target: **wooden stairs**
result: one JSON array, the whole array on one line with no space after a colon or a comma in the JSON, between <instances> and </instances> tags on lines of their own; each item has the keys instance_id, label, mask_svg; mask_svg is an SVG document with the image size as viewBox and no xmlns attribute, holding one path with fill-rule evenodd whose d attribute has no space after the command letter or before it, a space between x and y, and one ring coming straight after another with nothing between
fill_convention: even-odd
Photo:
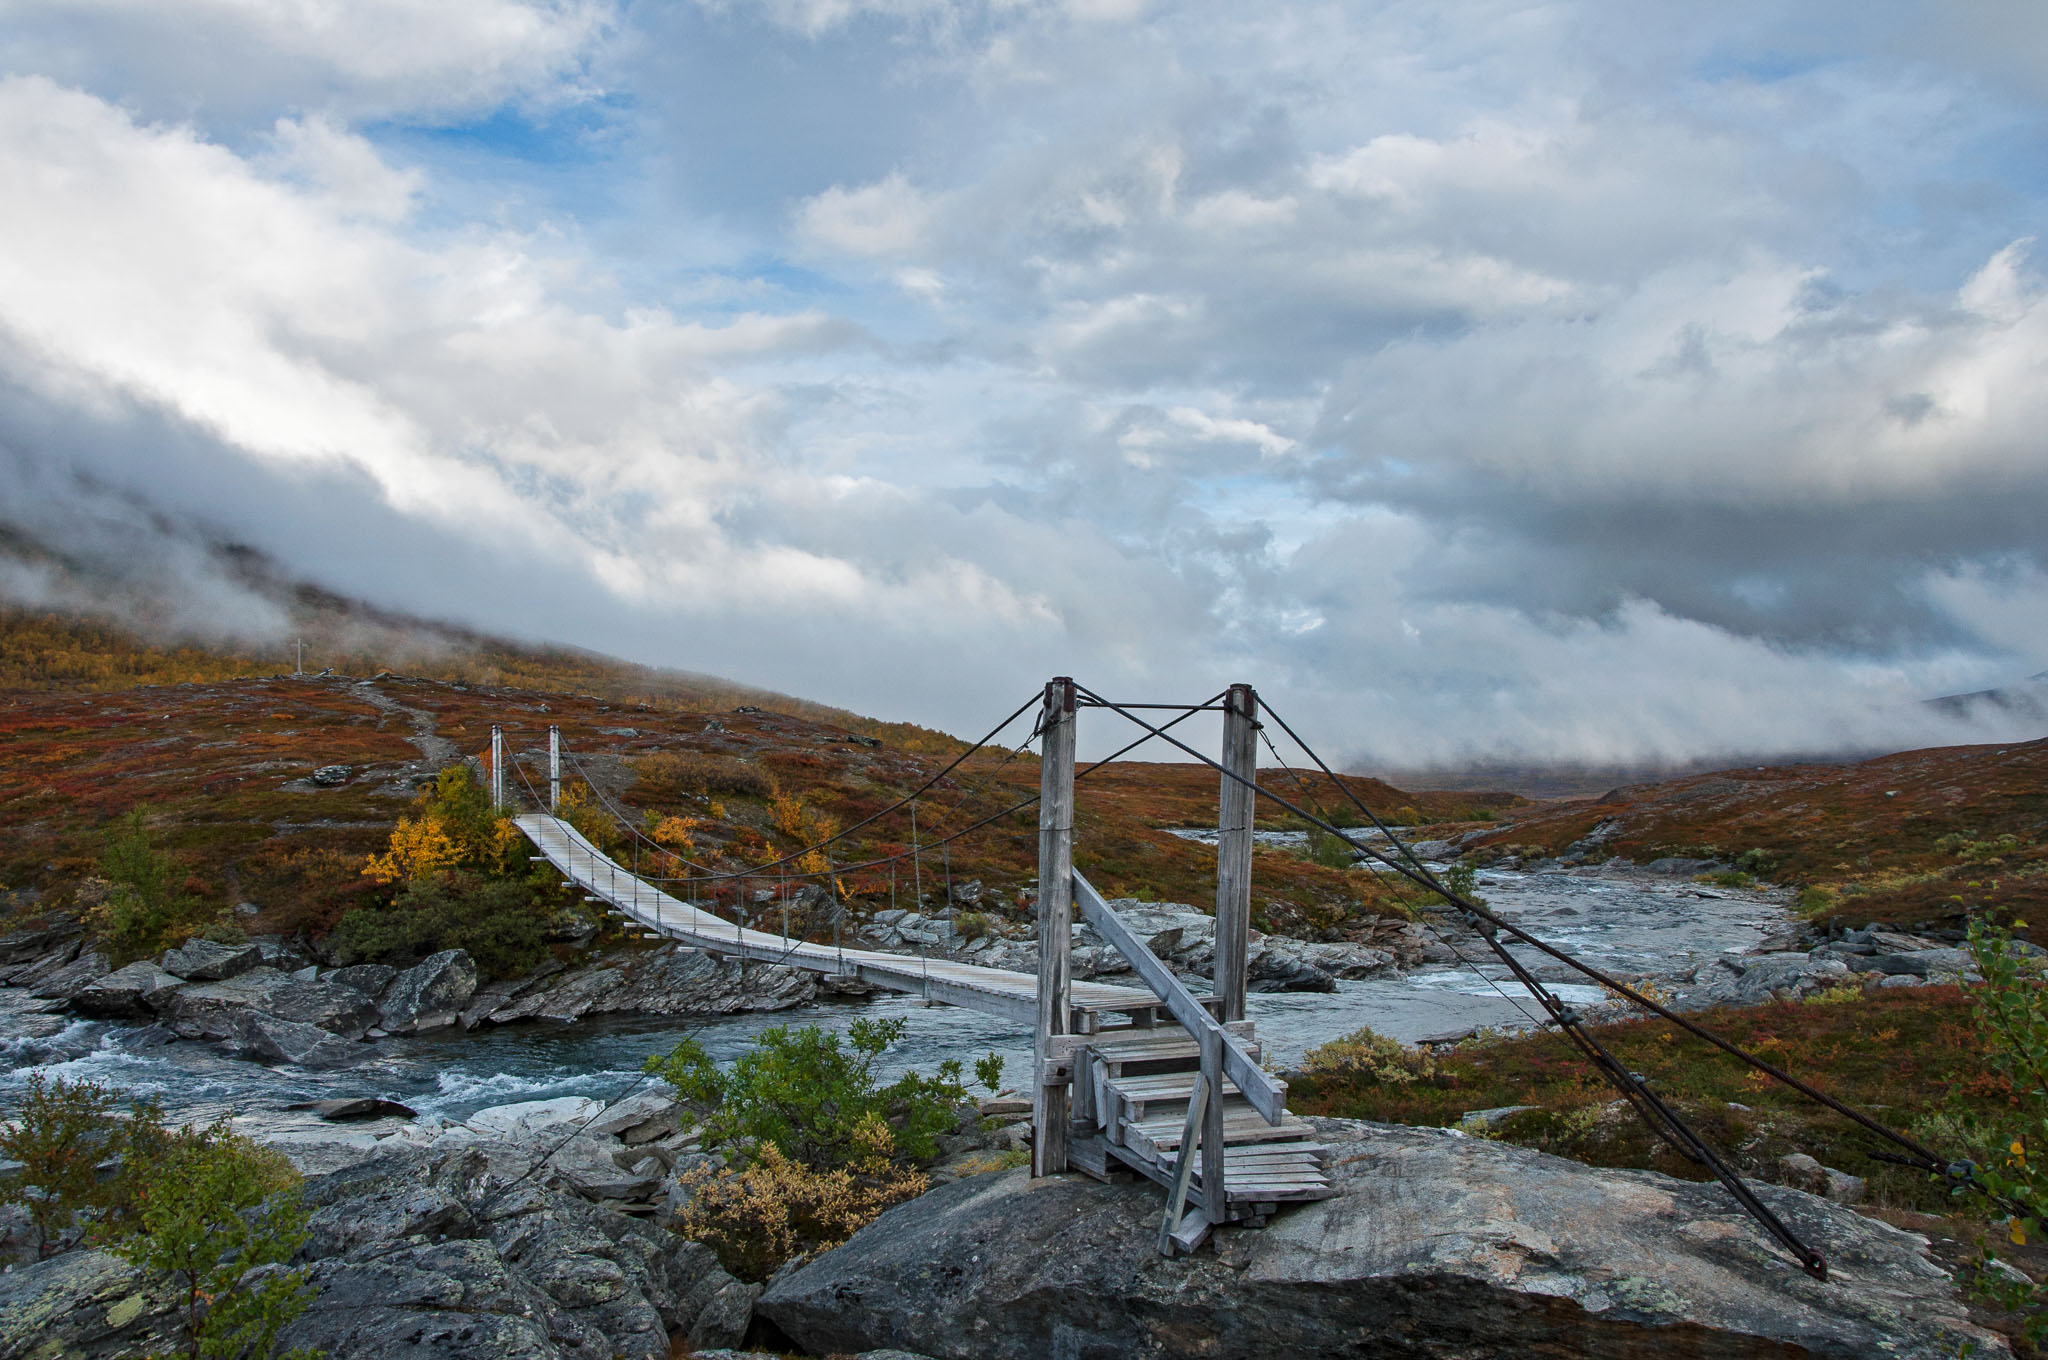
<instances>
[{"instance_id":1,"label":"wooden stairs","mask_svg":"<svg viewBox=\"0 0 2048 1360\"><path fill-rule=\"evenodd\" d=\"M1067 1164L1106 1181L1134 1171L1167 1188L1167 1206L1160 1233L1161 1252L1192 1251L1221 1223L1261 1226L1282 1204L1331 1198L1336 1192L1326 1171L1327 1148L1314 1141L1311 1127L1284 1109L1285 1084L1260 1067L1261 1052L1251 1021L1218 1022L1209 1011L1210 998L1194 997L1124 924L1078 872L1074 892L1084 914L1158 994L1177 1023L1131 1024L1048 1041L1045 1080L1071 1084Z\"/></svg>"},{"instance_id":2,"label":"wooden stairs","mask_svg":"<svg viewBox=\"0 0 2048 1360\"><path fill-rule=\"evenodd\" d=\"M1075 1119L1069 1145L1069 1164L1101 1179L1116 1180L1133 1171L1173 1191L1188 1139L1189 1109L1202 1082L1200 1043L1178 1025L1149 1028L1122 1027L1087 1036L1074 1053ZM1309 1125L1290 1115L1273 1125L1251 1106L1232 1080L1223 1080L1223 1177L1228 1221L1258 1227L1284 1203L1326 1199L1335 1193L1324 1166L1329 1149L1315 1141ZM1198 1146L1193 1149L1184 1193L1206 1207L1209 1202ZM1249 1022L1236 1022L1226 1027L1255 1060L1261 1055ZM1205 1207L1201 1227L1174 1245L1190 1251L1213 1224Z\"/></svg>"}]
</instances>

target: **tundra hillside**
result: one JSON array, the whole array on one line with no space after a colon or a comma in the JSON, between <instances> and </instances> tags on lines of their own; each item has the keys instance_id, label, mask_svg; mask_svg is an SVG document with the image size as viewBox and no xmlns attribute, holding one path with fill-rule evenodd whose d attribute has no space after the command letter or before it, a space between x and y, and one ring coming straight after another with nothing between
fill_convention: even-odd
<instances>
[{"instance_id":1,"label":"tundra hillside","mask_svg":"<svg viewBox=\"0 0 2048 1360\"><path fill-rule=\"evenodd\" d=\"M176 866L177 889L203 905L191 924L321 939L353 908L378 905L393 889L362 871L442 767L483 753L495 722L530 780L543 779L546 728L558 725L574 758L568 771L572 800L598 835L617 835L617 816L662 833L691 862L725 873L768 864L896 802L965 746L928 728L872 723L801 701L499 641L462 653L444 636L437 660L416 646L405 674L359 652L355 674L278 675L275 660L148 643L104 620L14 610L0 617L0 652L17 687L0 691L0 875L17 913L93 906L116 825L134 826ZM1111 894L1200 903L1213 897L1213 853L1160 828L1214 825L1217 776L1194 765L1117 763L1081 785L1078 864ZM920 869L926 888L980 881L982 912L1022 917L1036 890L1036 812L1026 807L918 865L841 874L838 885L856 913L907 900ZM1410 909L1411 898L1382 880L1284 853L1259 854L1259 924L1289 934L1339 940ZM919 802L919 838L924 844L1036 794L1035 756L995 749L975 755ZM1351 781L1367 803L1412 821L1488 819L1526 802L1508 794L1410 794L1372 780ZM834 845L835 866L908 850L909 823L898 814ZM557 680L559 689L484 682L484 675ZM826 912L813 909L794 923L817 934L829 930Z\"/></svg>"}]
</instances>

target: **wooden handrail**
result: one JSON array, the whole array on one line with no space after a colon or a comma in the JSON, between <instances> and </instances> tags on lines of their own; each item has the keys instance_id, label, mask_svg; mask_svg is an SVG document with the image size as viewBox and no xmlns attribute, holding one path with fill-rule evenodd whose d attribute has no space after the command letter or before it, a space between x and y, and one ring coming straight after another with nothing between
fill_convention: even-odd
<instances>
[{"instance_id":1,"label":"wooden handrail","mask_svg":"<svg viewBox=\"0 0 2048 1360\"><path fill-rule=\"evenodd\" d=\"M1131 930L1078 870L1072 874L1075 898L1088 922L1129 961L1137 974L1163 1002L1176 1021L1196 1037L1213 1031L1221 1047L1224 1072L1249 1102L1270 1124L1279 1125L1285 1116L1286 1085L1258 1066L1225 1028Z\"/></svg>"}]
</instances>

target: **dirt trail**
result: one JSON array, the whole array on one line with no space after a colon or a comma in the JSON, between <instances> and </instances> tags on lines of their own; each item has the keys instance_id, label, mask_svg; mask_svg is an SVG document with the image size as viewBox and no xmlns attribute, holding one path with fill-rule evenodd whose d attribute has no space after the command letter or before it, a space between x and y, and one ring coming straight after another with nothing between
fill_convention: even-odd
<instances>
[{"instance_id":1,"label":"dirt trail","mask_svg":"<svg viewBox=\"0 0 2048 1360\"><path fill-rule=\"evenodd\" d=\"M410 721L411 733L407 740L419 749L429 770L438 770L462 760L461 753L454 743L438 734L436 719L431 712L404 704L380 690L374 682L357 682L349 687L369 703L388 713L406 715Z\"/></svg>"}]
</instances>

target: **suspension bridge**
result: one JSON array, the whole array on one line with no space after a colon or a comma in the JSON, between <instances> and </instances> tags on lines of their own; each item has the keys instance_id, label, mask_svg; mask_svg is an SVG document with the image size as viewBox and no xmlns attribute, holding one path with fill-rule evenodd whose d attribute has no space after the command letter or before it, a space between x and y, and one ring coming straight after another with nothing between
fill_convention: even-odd
<instances>
[{"instance_id":1,"label":"suspension bridge","mask_svg":"<svg viewBox=\"0 0 2048 1360\"><path fill-rule=\"evenodd\" d=\"M1545 1013L1655 1133L1711 1174L1812 1276L1827 1278L1826 1258L1793 1234L1710 1144L1639 1074L1622 1065L1567 1005L1504 945L1504 936L1558 960L1605 989L1848 1118L1899 1151L1875 1154L1989 1194L1969 1162L1955 1162L1831 1097L1446 887L1296 732L1242 683L1198 704L1115 703L1062 676L903 799L797 853L752 869L722 871L684 861L691 886L756 880L775 873L836 883L838 874L884 865L969 834L1036 804L1038 812L1037 972L1033 974L870 949L807 940L725 919L613 859L559 815L564 748L558 728L550 728L546 796L506 756L501 728L493 726L489 774L494 804L509 808L508 769L517 772L536 808L512 821L567 884L647 933L722 956L803 969L996 1015L1033 1028L1031 1170L1035 1177L1078 1171L1107 1181L1146 1176L1166 1192L1157 1245L1164 1255L1193 1251L1221 1224L1260 1225L1287 1204L1335 1194L1311 1127L1286 1110L1286 1083L1260 1066L1261 1049L1246 1012L1255 799L1264 797L1453 905ZM1215 964L1210 993L1194 994L1073 867L1075 783L1094 770L1155 739L1219 772ZM856 833L914 803L1034 707L1041 752L1039 793L924 846L890 857L816 870L802 867ZM1385 838L1379 843L1356 840L1325 817L1257 782L1257 746L1269 718ZM1142 988L1076 981L1070 975L1075 910L1128 961ZM1076 721L1084 708L1115 712L1143 734L1106 759L1076 771ZM1223 750L1214 759L1171 733L1193 714L1220 714ZM629 835L644 838L629 816L610 808ZM1140 714L1149 709L1176 714L1156 725Z\"/></svg>"}]
</instances>

